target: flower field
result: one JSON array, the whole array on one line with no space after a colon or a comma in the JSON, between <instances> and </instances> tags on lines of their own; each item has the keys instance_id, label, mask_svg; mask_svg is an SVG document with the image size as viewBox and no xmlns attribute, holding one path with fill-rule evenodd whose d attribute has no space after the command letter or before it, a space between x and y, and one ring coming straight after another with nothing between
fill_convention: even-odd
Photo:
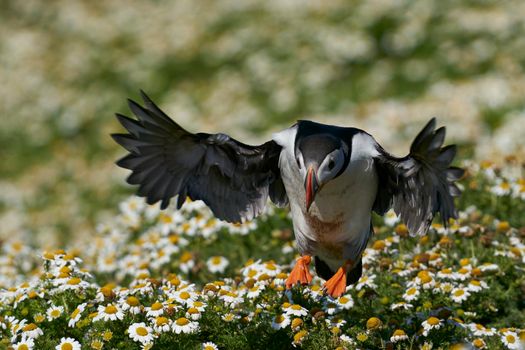
<instances>
[{"instance_id":1,"label":"flower field","mask_svg":"<svg viewBox=\"0 0 525 350\"><path fill-rule=\"evenodd\" d=\"M520 342L525 342L525 216L525 179L521 177L519 165L511 160L501 169L487 163L467 165L470 172L462 182L465 192L460 204L460 218L446 228L435 222L427 236L409 238L406 228L392 212L374 222L376 232L364 254L364 274L357 284L349 287L343 296L333 299L323 294L319 277L311 286L297 286L286 292L284 282L296 255L288 212L270 207L258 220L238 225L228 224L215 220L208 209L199 202L187 202L180 211L148 206L139 197L132 197L120 203L118 216L99 224L96 236L88 238L83 245L62 250L39 252L15 239L4 241L0 269L0 332L3 346L18 349L109 349L113 348L130 349L281 349L299 347L306 349L407 349L454 348L520 349Z\"/></svg>"},{"instance_id":2,"label":"flower field","mask_svg":"<svg viewBox=\"0 0 525 350\"><path fill-rule=\"evenodd\" d=\"M525 5L522 0L399 0L156 0L69 1L2 0L0 15L0 246L0 349L290 349L519 349L525 335ZM437 219L426 237L410 237L394 213L374 218L375 233L365 253L363 277L339 299L329 299L321 291L323 281L315 276L313 284L286 291L283 284L297 256L289 212L269 205L264 215L249 223L234 225L216 221L202 202L189 202L179 211L146 205L125 182L127 173L113 164L124 152L108 135L122 130L113 113L129 114L125 98L137 99L139 89L145 90L160 107L190 132L224 132L247 144L261 143L299 119L363 128L390 152L404 156L415 134L432 117L447 128L446 144L458 144L458 164L467 169L458 203L461 218L444 228Z\"/></svg>"}]
</instances>

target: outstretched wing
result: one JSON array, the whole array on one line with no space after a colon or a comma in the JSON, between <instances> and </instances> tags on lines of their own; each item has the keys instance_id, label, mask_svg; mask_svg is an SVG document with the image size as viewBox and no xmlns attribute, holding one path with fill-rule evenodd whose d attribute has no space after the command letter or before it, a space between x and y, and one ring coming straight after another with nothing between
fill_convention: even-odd
<instances>
[{"instance_id":1,"label":"outstretched wing","mask_svg":"<svg viewBox=\"0 0 525 350\"><path fill-rule=\"evenodd\" d=\"M278 205L287 205L287 198L278 167L278 161L281 147L271 140L259 146L252 146L241 143L224 134L191 133L182 128L156 106L146 94L140 91L146 107L143 107L129 99L129 107L139 120L117 114L118 121L128 130L129 134L112 134L113 139L130 153L116 162L119 166L133 171L126 181L133 185L139 185L137 194L146 198L147 203L151 204L161 201L161 209L165 209L169 204L171 198L177 196L177 207L180 208L188 197L194 200L203 200L218 218L232 222L239 222L245 219L251 219L260 213L266 204L268 196Z\"/></svg>"},{"instance_id":2,"label":"outstretched wing","mask_svg":"<svg viewBox=\"0 0 525 350\"><path fill-rule=\"evenodd\" d=\"M378 191L373 209L382 216L391 206L407 226L411 234L422 234L426 233L435 214L440 212L444 225L447 225L449 219L458 217L453 197L459 196L461 192L454 182L463 177L464 169L449 166L456 155L456 145L450 145L442 148L445 136L445 127L435 130L436 122L433 117L417 136L411 145L410 152L406 157L398 158L393 156L377 145L378 155L374 158L379 180Z\"/></svg>"}]
</instances>

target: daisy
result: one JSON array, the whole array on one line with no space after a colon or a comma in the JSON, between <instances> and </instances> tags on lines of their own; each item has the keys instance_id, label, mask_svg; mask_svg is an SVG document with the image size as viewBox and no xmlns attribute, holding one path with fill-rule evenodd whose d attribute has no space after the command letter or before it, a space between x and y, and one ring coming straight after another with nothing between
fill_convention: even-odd
<instances>
[{"instance_id":1,"label":"daisy","mask_svg":"<svg viewBox=\"0 0 525 350\"><path fill-rule=\"evenodd\" d=\"M186 305L190 306L189 305L198 298L198 295L194 292L190 290L186 289L178 291L176 291L169 296L176 300L179 304Z\"/></svg>"},{"instance_id":2,"label":"daisy","mask_svg":"<svg viewBox=\"0 0 525 350\"><path fill-rule=\"evenodd\" d=\"M87 304L85 303L78 305L76 309L71 313L70 318L68 322L68 326L73 328L80 319L81 315L85 308Z\"/></svg>"},{"instance_id":3,"label":"daisy","mask_svg":"<svg viewBox=\"0 0 525 350\"><path fill-rule=\"evenodd\" d=\"M470 295L470 294L467 289L465 289L460 287L452 289L450 297L453 301L459 303L461 303L466 300Z\"/></svg>"},{"instance_id":4,"label":"daisy","mask_svg":"<svg viewBox=\"0 0 525 350\"><path fill-rule=\"evenodd\" d=\"M478 292L482 290L483 289L487 289L488 287L487 283L483 281L475 280L471 280L468 285L466 289L471 292Z\"/></svg>"},{"instance_id":5,"label":"daisy","mask_svg":"<svg viewBox=\"0 0 525 350\"><path fill-rule=\"evenodd\" d=\"M481 338L477 338L472 341L472 345L477 349L482 349L486 348L486 344L484 340Z\"/></svg>"},{"instance_id":6,"label":"daisy","mask_svg":"<svg viewBox=\"0 0 525 350\"><path fill-rule=\"evenodd\" d=\"M34 340L31 338L27 338L23 337L19 343L13 344L13 349L16 350L32 350L34 347Z\"/></svg>"},{"instance_id":7,"label":"daisy","mask_svg":"<svg viewBox=\"0 0 525 350\"><path fill-rule=\"evenodd\" d=\"M153 341L154 337L152 328L148 326L143 322L138 323L134 323L128 328L128 332L129 336L133 341L142 343L143 344L151 343Z\"/></svg>"},{"instance_id":8,"label":"daisy","mask_svg":"<svg viewBox=\"0 0 525 350\"><path fill-rule=\"evenodd\" d=\"M396 329L389 340L394 343L401 341L407 340L408 338L408 337L404 331L400 329Z\"/></svg>"},{"instance_id":9,"label":"daisy","mask_svg":"<svg viewBox=\"0 0 525 350\"><path fill-rule=\"evenodd\" d=\"M377 285L374 284L374 279L375 281L376 275L374 274L366 276L366 275L361 277L355 287L355 289L359 291L360 290L365 287L371 288L372 289L377 288Z\"/></svg>"},{"instance_id":10,"label":"daisy","mask_svg":"<svg viewBox=\"0 0 525 350\"><path fill-rule=\"evenodd\" d=\"M407 310L413 307L413 305L405 302L399 302L391 305L391 310L395 310L400 309Z\"/></svg>"},{"instance_id":11,"label":"daisy","mask_svg":"<svg viewBox=\"0 0 525 350\"><path fill-rule=\"evenodd\" d=\"M43 335L43 331L35 324L34 323L30 323L28 324L23 326L22 330L23 332L23 337L28 337L34 339L38 338L39 336Z\"/></svg>"},{"instance_id":12,"label":"daisy","mask_svg":"<svg viewBox=\"0 0 525 350\"><path fill-rule=\"evenodd\" d=\"M496 333L494 328L487 329L484 325L472 323L468 325L468 326L474 336L492 336Z\"/></svg>"},{"instance_id":13,"label":"daisy","mask_svg":"<svg viewBox=\"0 0 525 350\"><path fill-rule=\"evenodd\" d=\"M158 333L168 332L171 329L172 325L172 321L166 317L160 316L153 319L152 318L153 325L153 329Z\"/></svg>"},{"instance_id":14,"label":"daisy","mask_svg":"<svg viewBox=\"0 0 525 350\"><path fill-rule=\"evenodd\" d=\"M64 310L64 307L62 306L56 306L52 305L46 312L47 317L48 321L51 321L60 317L62 314Z\"/></svg>"},{"instance_id":15,"label":"daisy","mask_svg":"<svg viewBox=\"0 0 525 350\"><path fill-rule=\"evenodd\" d=\"M79 342L72 338L66 337L68 338L62 337L59 344L54 348L57 350L79 350L81 349L81 345Z\"/></svg>"},{"instance_id":16,"label":"daisy","mask_svg":"<svg viewBox=\"0 0 525 350\"><path fill-rule=\"evenodd\" d=\"M146 315L150 317L156 317L162 315L164 312L164 307L163 303L158 302L154 302L150 307L146 307L145 310L147 310L147 311Z\"/></svg>"},{"instance_id":17,"label":"daisy","mask_svg":"<svg viewBox=\"0 0 525 350\"><path fill-rule=\"evenodd\" d=\"M285 328L291 323L291 320L289 316L285 314L277 314L273 319L271 325L273 329L277 330Z\"/></svg>"},{"instance_id":18,"label":"daisy","mask_svg":"<svg viewBox=\"0 0 525 350\"><path fill-rule=\"evenodd\" d=\"M403 299L409 302L417 299L420 294L419 290L415 287L410 287L403 295Z\"/></svg>"},{"instance_id":19,"label":"daisy","mask_svg":"<svg viewBox=\"0 0 525 350\"><path fill-rule=\"evenodd\" d=\"M339 307L346 310L352 308L354 304L354 302L350 294L348 294L340 297L336 300L338 307Z\"/></svg>"},{"instance_id":20,"label":"daisy","mask_svg":"<svg viewBox=\"0 0 525 350\"><path fill-rule=\"evenodd\" d=\"M99 305L97 315L93 318L93 322L99 321L100 320L109 321L122 320L124 316L123 312L122 311L118 305L109 304L105 306L103 305Z\"/></svg>"},{"instance_id":21,"label":"daisy","mask_svg":"<svg viewBox=\"0 0 525 350\"><path fill-rule=\"evenodd\" d=\"M508 349L522 349L522 347L520 343L520 340L517 334L517 333L511 331L507 331L502 333L501 340L505 345Z\"/></svg>"},{"instance_id":22,"label":"daisy","mask_svg":"<svg viewBox=\"0 0 525 350\"><path fill-rule=\"evenodd\" d=\"M202 315L200 311L196 308L192 307L189 307L187 311L185 316L190 319L194 321L196 321L200 319Z\"/></svg>"},{"instance_id":23,"label":"daisy","mask_svg":"<svg viewBox=\"0 0 525 350\"><path fill-rule=\"evenodd\" d=\"M199 327L197 322L193 322L184 317L182 317L177 319L177 320L173 322L172 327L173 331L178 334L183 333L192 333L198 330Z\"/></svg>"},{"instance_id":24,"label":"daisy","mask_svg":"<svg viewBox=\"0 0 525 350\"><path fill-rule=\"evenodd\" d=\"M308 312L305 308L302 307L298 304L293 304L286 308L285 311L286 315L291 316L289 315L298 316L305 316L309 313Z\"/></svg>"},{"instance_id":25,"label":"daisy","mask_svg":"<svg viewBox=\"0 0 525 350\"><path fill-rule=\"evenodd\" d=\"M249 289L247 295L246 293L246 297L250 299L254 299L258 297L264 289L266 287L259 285L255 285L255 286Z\"/></svg>"},{"instance_id":26,"label":"daisy","mask_svg":"<svg viewBox=\"0 0 525 350\"><path fill-rule=\"evenodd\" d=\"M400 220L393 209L390 209L384 216L384 224L390 227L394 227Z\"/></svg>"},{"instance_id":27,"label":"daisy","mask_svg":"<svg viewBox=\"0 0 525 350\"><path fill-rule=\"evenodd\" d=\"M120 304L122 308L123 311L128 311L128 309L130 313L135 315L140 313L141 311L141 307L139 299L134 296L128 296L124 302L121 301Z\"/></svg>"},{"instance_id":28,"label":"daisy","mask_svg":"<svg viewBox=\"0 0 525 350\"><path fill-rule=\"evenodd\" d=\"M438 329L442 327L443 323L441 320L435 317L429 317L428 319L423 322L422 323L423 329L424 327L423 336L427 336L430 330L434 329Z\"/></svg>"},{"instance_id":29,"label":"daisy","mask_svg":"<svg viewBox=\"0 0 525 350\"><path fill-rule=\"evenodd\" d=\"M201 350L218 350L218 346L215 343L211 342L207 342L202 344Z\"/></svg>"}]
</instances>

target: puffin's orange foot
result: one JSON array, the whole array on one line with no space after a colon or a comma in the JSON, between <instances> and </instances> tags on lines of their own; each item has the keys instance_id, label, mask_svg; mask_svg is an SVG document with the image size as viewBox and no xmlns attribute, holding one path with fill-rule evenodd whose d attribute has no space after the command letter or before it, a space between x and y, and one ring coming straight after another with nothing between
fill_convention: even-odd
<instances>
[{"instance_id":1,"label":"puffin's orange foot","mask_svg":"<svg viewBox=\"0 0 525 350\"><path fill-rule=\"evenodd\" d=\"M349 271L352 266L352 262L348 259L343 266L339 268L335 274L327 281L325 283L323 287L325 293L329 295L334 298L341 296L346 290L346 277L347 271Z\"/></svg>"},{"instance_id":2,"label":"puffin's orange foot","mask_svg":"<svg viewBox=\"0 0 525 350\"><path fill-rule=\"evenodd\" d=\"M311 283L312 277L309 271L309 265L311 261L311 257L307 255L298 258L294 267L290 273L286 281L286 288L289 289L298 282L303 285Z\"/></svg>"}]
</instances>

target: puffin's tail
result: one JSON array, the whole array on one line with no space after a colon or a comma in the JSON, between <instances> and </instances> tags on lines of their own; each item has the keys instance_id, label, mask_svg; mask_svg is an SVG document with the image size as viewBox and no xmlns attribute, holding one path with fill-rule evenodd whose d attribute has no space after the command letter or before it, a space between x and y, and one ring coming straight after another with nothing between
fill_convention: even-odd
<instances>
[{"instance_id":1,"label":"puffin's tail","mask_svg":"<svg viewBox=\"0 0 525 350\"><path fill-rule=\"evenodd\" d=\"M322 260L315 255L315 268L317 275L326 280L328 280L336 273L331 270L327 264ZM347 273L346 284L348 285L355 284L359 280L362 275L362 258L360 258L358 262L354 267L354 268Z\"/></svg>"}]
</instances>

